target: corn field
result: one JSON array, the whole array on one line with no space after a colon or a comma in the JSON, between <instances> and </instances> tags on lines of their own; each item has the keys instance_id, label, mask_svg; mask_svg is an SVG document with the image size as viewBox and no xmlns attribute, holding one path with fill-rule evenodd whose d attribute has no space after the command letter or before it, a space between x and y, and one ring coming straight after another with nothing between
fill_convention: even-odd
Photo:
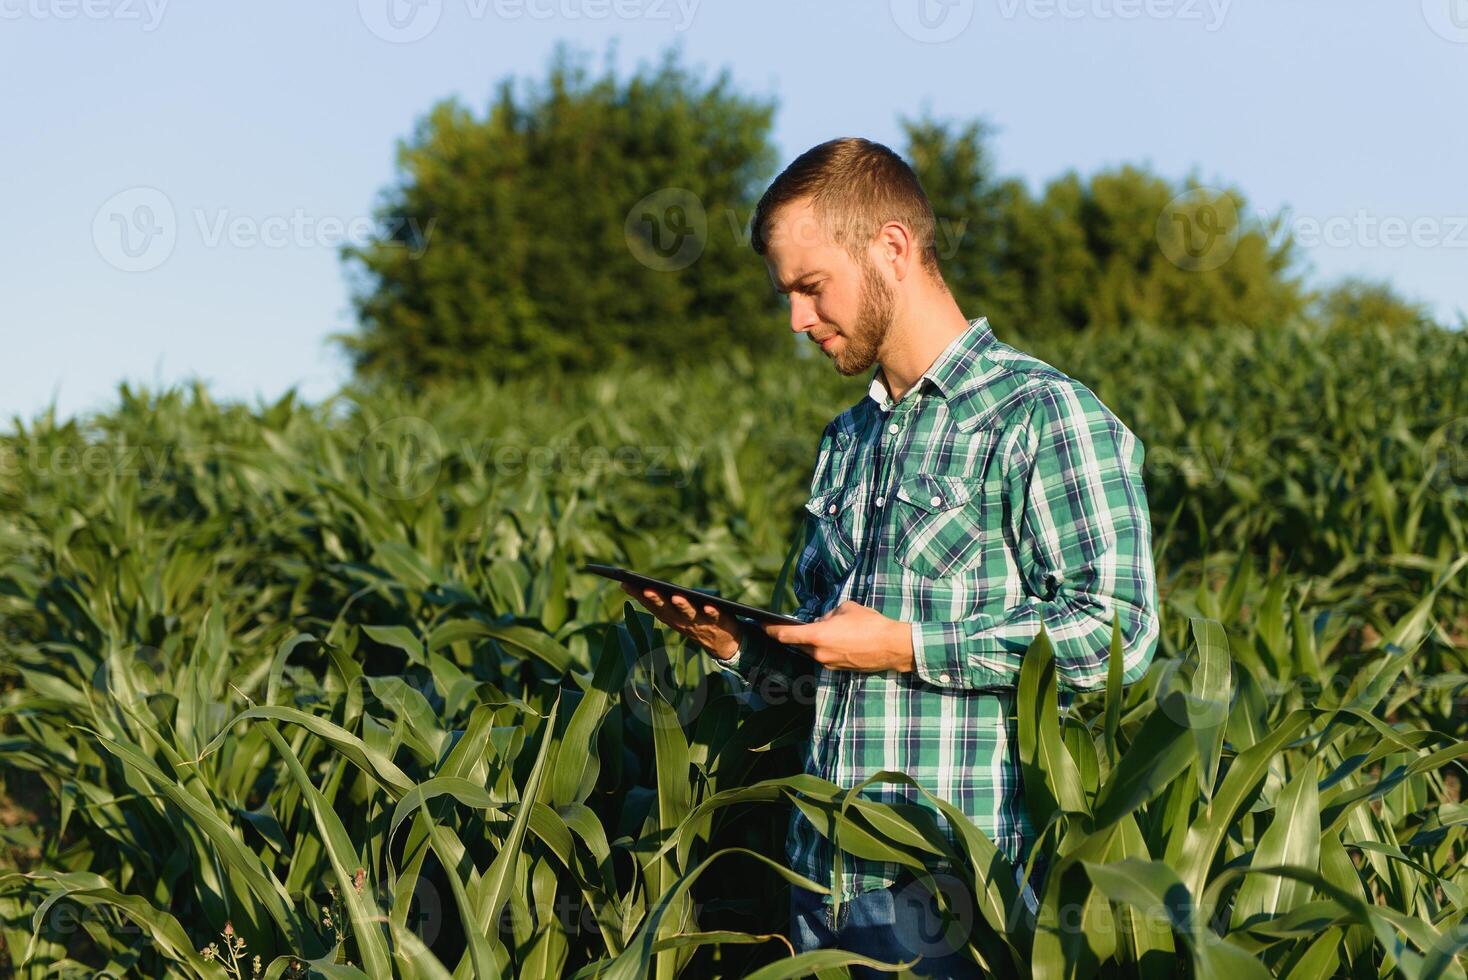
<instances>
[{"instance_id":1,"label":"corn field","mask_svg":"<svg viewBox=\"0 0 1468 980\"><path fill-rule=\"evenodd\" d=\"M824 423L866 392L818 360L720 364L407 395L351 389L325 403L216 404L202 387L123 392L114 410L82 419L15 419L0 449L0 976L409 977L840 976L863 959L836 949L793 955L783 936L787 884L824 891L783 866L787 814L799 806L847 852L908 865L952 913L946 936L995 975L1034 977L1465 977L1468 810L1462 799L1468 743L1468 336L1445 331L1325 333L1302 325L1266 332L1096 334L1043 343L1007 336L1090 385L1143 440L1164 623L1157 658L1143 681L1090 693L1062 712L1047 640L1030 646L1015 699L1026 794L1044 872L1032 913L1003 854L945 801L901 808L799 773L810 708L798 694L745 687L580 565L604 560L786 610L810 468ZM954 850L931 817L937 810L961 830ZM925 871L934 858L963 870L950 882Z\"/></svg>"}]
</instances>

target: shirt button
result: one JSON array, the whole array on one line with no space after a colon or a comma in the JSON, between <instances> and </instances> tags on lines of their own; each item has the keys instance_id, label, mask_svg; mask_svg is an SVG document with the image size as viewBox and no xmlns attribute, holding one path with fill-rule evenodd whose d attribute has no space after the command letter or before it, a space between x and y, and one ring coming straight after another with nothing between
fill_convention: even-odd
<instances>
[{"instance_id":1,"label":"shirt button","mask_svg":"<svg viewBox=\"0 0 1468 980\"><path fill-rule=\"evenodd\" d=\"M940 497L935 495L931 498L930 502L932 506L937 507L941 505L942 501Z\"/></svg>"},{"instance_id":2,"label":"shirt button","mask_svg":"<svg viewBox=\"0 0 1468 980\"><path fill-rule=\"evenodd\" d=\"M831 504L827 512L833 515L837 513L838 509L837 504Z\"/></svg>"},{"instance_id":3,"label":"shirt button","mask_svg":"<svg viewBox=\"0 0 1468 980\"><path fill-rule=\"evenodd\" d=\"M951 682L951 678L950 674L946 673L941 673L938 678L941 683L947 684Z\"/></svg>"},{"instance_id":4,"label":"shirt button","mask_svg":"<svg viewBox=\"0 0 1468 980\"><path fill-rule=\"evenodd\" d=\"M899 426L895 423L891 423L888 428L888 432L891 434L896 434L899 430Z\"/></svg>"},{"instance_id":5,"label":"shirt button","mask_svg":"<svg viewBox=\"0 0 1468 980\"><path fill-rule=\"evenodd\" d=\"M878 496L875 500L875 505L878 507L882 507L884 503L884 497Z\"/></svg>"}]
</instances>

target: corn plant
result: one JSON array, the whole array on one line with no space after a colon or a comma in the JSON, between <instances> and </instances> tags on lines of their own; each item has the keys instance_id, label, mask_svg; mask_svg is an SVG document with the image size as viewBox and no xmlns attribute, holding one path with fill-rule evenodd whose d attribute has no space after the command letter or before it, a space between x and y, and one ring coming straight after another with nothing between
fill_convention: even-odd
<instances>
[{"instance_id":1,"label":"corn plant","mask_svg":"<svg viewBox=\"0 0 1468 980\"><path fill-rule=\"evenodd\" d=\"M825 889L783 866L783 835L792 807L817 816L839 849L906 865L952 914L951 943L999 975L1461 976L1465 934L1463 782L1468 469L1463 336L1445 332L1328 334L1293 326L1269 333L1056 340L1041 352L1093 385L1146 444L1164 618L1158 659L1143 680L1063 703L1043 634L1027 653L1015 700L1025 797L1039 839L1027 859L1037 902L1031 911L1003 854L941 799L903 808L799 773L808 716L795 696L739 684L578 566L603 559L710 586L756 604L786 608L809 459L824 421L864 393L807 365L732 364L541 391L487 386L408 398L387 391L350 391L324 404L215 405L204 389L121 393L116 410L84 419L17 420L0 453L0 974L225 976L837 976L861 959L837 950L794 956L783 933L786 888Z\"/></svg>"}]
</instances>

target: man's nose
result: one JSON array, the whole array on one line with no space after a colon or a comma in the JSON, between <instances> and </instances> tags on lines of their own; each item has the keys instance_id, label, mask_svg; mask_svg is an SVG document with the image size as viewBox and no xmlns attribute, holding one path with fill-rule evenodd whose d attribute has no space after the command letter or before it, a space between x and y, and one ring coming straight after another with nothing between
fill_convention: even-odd
<instances>
[{"instance_id":1,"label":"man's nose","mask_svg":"<svg viewBox=\"0 0 1468 980\"><path fill-rule=\"evenodd\" d=\"M790 300L791 322L792 331L801 333L820 321L814 313L814 303L809 299L792 294Z\"/></svg>"}]
</instances>

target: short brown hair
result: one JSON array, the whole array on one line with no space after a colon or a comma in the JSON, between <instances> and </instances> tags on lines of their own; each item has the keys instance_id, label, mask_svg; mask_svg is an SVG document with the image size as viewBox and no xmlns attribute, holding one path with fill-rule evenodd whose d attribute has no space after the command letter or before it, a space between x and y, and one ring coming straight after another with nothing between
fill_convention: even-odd
<instances>
[{"instance_id":1,"label":"short brown hair","mask_svg":"<svg viewBox=\"0 0 1468 980\"><path fill-rule=\"evenodd\" d=\"M777 211L788 203L810 197L814 214L835 240L859 263L880 227L891 220L906 224L918 244L921 263L933 278L942 283L935 240L935 219L930 202L911 167L887 146L858 137L843 137L824 142L802 153L773 181L760 200L751 219L751 241L754 251L761 256L767 254L769 227Z\"/></svg>"}]
</instances>

